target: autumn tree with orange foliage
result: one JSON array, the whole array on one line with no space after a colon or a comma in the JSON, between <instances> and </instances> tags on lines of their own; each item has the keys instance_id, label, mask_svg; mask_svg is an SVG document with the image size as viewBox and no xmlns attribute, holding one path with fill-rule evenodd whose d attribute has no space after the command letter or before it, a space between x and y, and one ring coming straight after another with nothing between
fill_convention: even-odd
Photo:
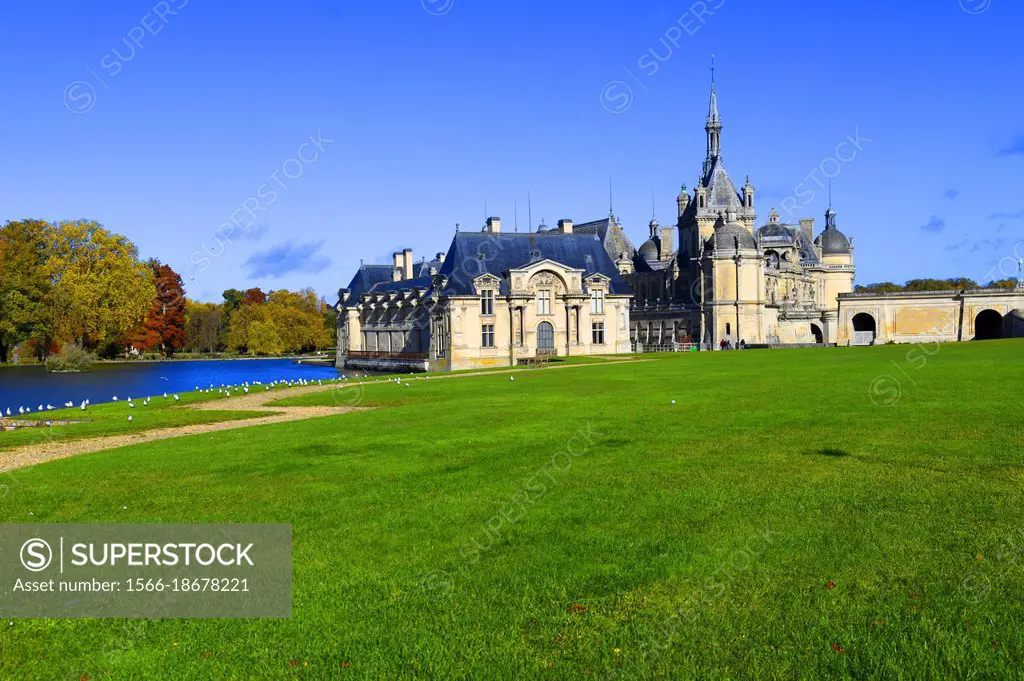
<instances>
[{"instance_id":1,"label":"autumn tree with orange foliage","mask_svg":"<svg viewBox=\"0 0 1024 681\"><path fill-rule=\"evenodd\" d=\"M152 269L156 293L144 322L128 338L129 345L143 352L158 349L166 356L170 357L184 346L186 335L185 297L182 278L170 267L152 259L149 264Z\"/></svg>"}]
</instances>

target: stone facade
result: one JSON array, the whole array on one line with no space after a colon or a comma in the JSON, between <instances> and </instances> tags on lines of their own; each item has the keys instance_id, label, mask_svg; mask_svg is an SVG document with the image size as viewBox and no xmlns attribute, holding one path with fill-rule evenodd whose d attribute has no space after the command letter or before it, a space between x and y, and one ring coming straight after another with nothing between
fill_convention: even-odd
<instances>
[{"instance_id":1,"label":"stone facade","mask_svg":"<svg viewBox=\"0 0 1024 681\"><path fill-rule=\"evenodd\" d=\"M395 255L395 265L389 270L381 266L362 266L347 289L339 290L339 327L338 366L381 370L383 363L398 370L452 370L513 365L543 357L622 353L630 351L628 331L631 292L595 233L574 234L571 220L560 221L558 229L526 234L501 234L499 218L490 218L482 233L456 233L447 254L439 254L432 265L422 264L417 272L411 262L411 251Z\"/></svg>"},{"instance_id":2,"label":"stone facade","mask_svg":"<svg viewBox=\"0 0 1024 681\"><path fill-rule=\"evenodd\" d=\"M888 343L914 343L949 342L1024 337L1024 287L1016 289L879 293L851 293L840 295L838 345L866 345Z\"/></svg>"},{"instance_id":3,"label":"stone facade","mask_svg":"<svg viewBox=\"0 0 1024 681\"><path fill-rule=\"evenodd\" d=\"M513 365L539 356L618 353L663 347L684 341L699 342L707 350L745 342L747 346L829 345L968 340L975 338L1024 336L1024 290L907 293L886 295L854 294L854 244L838 227L831 204L825 214L825 227L816 235L813 217L784 224L774 207L759 228L754 187L749 177L738 190L725 168L722 153L722 122L713 81L706 124L707 154L692 192L684 184L676 198L675 226L649 222L647 240L636 249L615 216L578 225L568 220L524 234L502 234L499 218L490 218L481 232L457 233L447 253L414 267L410 250L394 254L393 264L362 266L347 289L340 290L338 365L413 370Z\"/></svg>"},{"instance_id":4,"label":"stone facade","mask_svg":"<svg viewBox=\"0 0 1024 681\"><path fill-rule=\"evenodd\" d=\"M734 345L742 341L749 345L826 344L838 342L838 295L852 291L855 271L852 242L837 229L834 210L828 209L825 228L815 239L813 218L801 219L798 224L783 224L773 208L766 223L758 228L754 188L748 176L741 189L736 189L722 161L722 126L715 87L713 83L706 126L707 154L696 185L690 193L684 184L676 199L677 221L674 229L660 226L655 219L649 225L649 239L634 252L627 278L635 292L630 336L638 347L661 346L686 338L717 350L724 341ZM678 251L674 245L673 232L679 232Z\"/></svg>"}]
</instances>

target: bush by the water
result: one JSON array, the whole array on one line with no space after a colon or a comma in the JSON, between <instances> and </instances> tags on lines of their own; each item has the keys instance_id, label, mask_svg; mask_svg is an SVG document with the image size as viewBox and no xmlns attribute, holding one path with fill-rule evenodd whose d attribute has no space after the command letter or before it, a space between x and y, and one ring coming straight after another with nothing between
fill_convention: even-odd
<instances>
[{"instance_id":1,"label":"bush by the water","mask_svg":"<svg viewBox=\"0 0 1024 681\"><path fill-rule=\"evenodd\" d=\"M87 371L97 358L94 354L86 350L78 344L65 344L58 354L48 356L45 361L46 369L51 372L70 371Z\"/></svg>"}]
</instances>

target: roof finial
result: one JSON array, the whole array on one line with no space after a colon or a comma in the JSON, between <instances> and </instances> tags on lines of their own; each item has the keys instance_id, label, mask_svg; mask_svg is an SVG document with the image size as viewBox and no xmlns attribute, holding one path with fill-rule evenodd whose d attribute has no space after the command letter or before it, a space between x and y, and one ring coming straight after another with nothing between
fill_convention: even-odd
<instances>
[{"instance_id":1,"label":"roof finial","mask_svg":"<svg viewBox=\"0 0 1024 681\"><path fill-rule=\"evenodd\" d=\"M832 207L832 179L830 176L828 179L828 192L829 190L828 199L828 206L830 210Z\"/></svg>"},{"instance_id":2,"label":"roof finial","mask_svg":"<svg viewBox=\"0 0 1024 681\"><path fill-rule=\"evenodd\" d=\"M532 233L533 229L532 218L532 199L530 191L528 189L528 232Z\"/></svg>"},{"instance_id":3,"label":"roof finial","mask_svg":"<svg viewBox=\"0 0 1024 681\"><path fill-rule=\"evenodd\" d=\"M517 199L514 202L514 231L518 234L518 214Z\"/></svg>"},{"instance_id":4,"label":"roof finial","mask_svg":"<svg viewBox=\"0 0 1024 681\"><path fill-rule=\"evenodd\" d=\"M459 232L460 224L461 223L456 223L455 226L455 230L457 234Z\"/></svg>"},{"instance_id":5,"label":"roof finial","mask_svg":"<svg viewBox=\"0 0 1024 681\"><path fill-rule=\"evenodd\" d=\"M653 189L652 190L652 220L655 219L656 215L656 206L655 193Z\"/></svg>"},{"instance_id":6,"label":"roof finial","mask_svg":"<svg viewBox=\"0 0 1024 681\"><path fill-rule=\"evenodd\" d=\"M711 57L711 65L710 69L711 73L711 79L712 87L714 87L715 81L715 69L716 71L715 62L715 56L712 52Z\"/></svg>"},{"instance_id":7,"label":"roof finial","mask_svg":"<svg viewBox=\"0 0 1024 681\"><path fill-rule=\"evenodd\" d=\"M613 193L612 176L609 176L609 217L614 217L613 200Z\"/></svg>"}]
</instances>

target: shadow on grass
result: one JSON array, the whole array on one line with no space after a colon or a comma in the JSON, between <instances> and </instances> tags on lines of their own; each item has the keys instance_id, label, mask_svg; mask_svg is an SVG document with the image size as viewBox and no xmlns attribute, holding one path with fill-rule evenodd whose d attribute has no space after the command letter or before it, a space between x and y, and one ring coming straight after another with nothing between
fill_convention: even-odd
<instances>
[{"instance_id":1,"label":"shadow on grass","mask_svg":"<svg viewBox=\"0 0 1024 681\"><path fill-rule=\"evenodd\" d=\"M808 455L812 455L830 457L837 457L835 458L851 456L849 452L843 450L828 448L823 449L814 450L803 452Z\"/></svg>"}]
</instances>

